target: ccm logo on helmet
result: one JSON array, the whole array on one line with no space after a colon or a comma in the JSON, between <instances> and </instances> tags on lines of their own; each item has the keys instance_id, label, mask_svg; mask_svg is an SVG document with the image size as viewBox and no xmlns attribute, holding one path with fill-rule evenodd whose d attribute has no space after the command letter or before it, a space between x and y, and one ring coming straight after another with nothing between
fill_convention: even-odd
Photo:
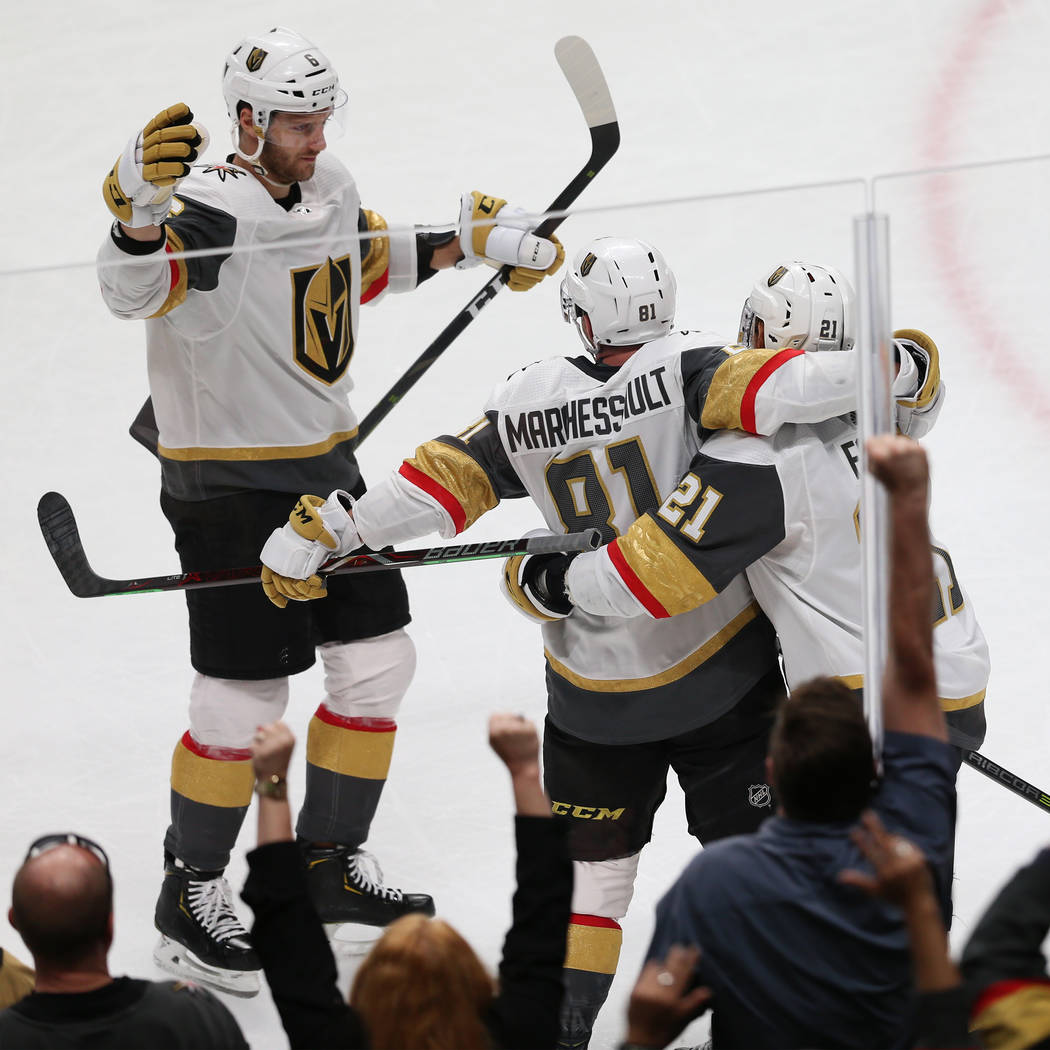
<instances>
[{"instance_id":1,"label":"ccm logo on helmet","mask_svg":"<svg viewBox=\"0 0 1050 1050\"><path fill-rule=\"evenodd\" d=\"M329 85L324 87L316 89L312 91L312 96L316 96L321 95L332 92L334 89L334 85Z\"/></svg>"}]
</instances>

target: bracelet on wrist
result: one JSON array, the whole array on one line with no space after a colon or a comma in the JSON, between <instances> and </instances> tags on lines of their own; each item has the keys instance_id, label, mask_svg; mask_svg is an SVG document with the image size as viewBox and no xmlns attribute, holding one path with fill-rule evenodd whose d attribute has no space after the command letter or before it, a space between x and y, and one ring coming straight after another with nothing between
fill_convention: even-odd
<instances>
[{"instance_id":1,"label":"bracelet on wrist","mask_svg":"<svg viewBox=\"0 0 1050 1050\"><path fill-rule=\"evenodd\" d=\"M255 786L255 792L261 797L282 801L287 800L287 786L285 776L275 773L266 777L258 779Z\"/></svg>"}]
</instances>

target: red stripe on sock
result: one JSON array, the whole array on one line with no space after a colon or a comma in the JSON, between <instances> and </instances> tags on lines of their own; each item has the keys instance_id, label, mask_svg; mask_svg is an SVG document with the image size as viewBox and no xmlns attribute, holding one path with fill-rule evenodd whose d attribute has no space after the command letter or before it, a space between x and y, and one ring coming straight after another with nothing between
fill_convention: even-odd
<instances>
[{"instance_id":1,"label":"red stripe on sock","mask_svg":"<svg viewBox=\"0 0 1050 1050\"><path fill-rule=\"evenodd\" d=\"M741 425L744 430L753 434L756 433L755 402L758 393L762 385L771 374L788 361L802 354L802 349L785 349L768 360L756 373L748 384L741 400Z\"/></svg>"},{"instance_id":2,"label":"red stripe on sock","mask_svg":"<svg viewBox=\"0 0 1050 1050\"><path fill-rule=\"evenodd\" d=\"M315 717L326 724L341 728L359 731L380 733L396 731L397 725L396 720L389 718L348 717L341 715L321 704L315 712Z\"/></svg>"},{"instance_id":3,"label":"red stripe on sock","mask_svg":"<svg viewBox=\"0 0 1050 1050\"><path fill-rule=\"evenodd\" d=\"M619 547L617 538L611 542L607 548L610 559L620 576L631 592L642 604L650 614L656 618L668 618L670 614L642 582L629 565Z\"/></svg>"},{"instance_id":4,"label":"red stripe on sock","mask_svg":"<svg viewBox=\"0 0 1050 1050\"><path fill-rule=\"evenodd\" d=\"M251 750L221 746L205 745L198 742L192 737L191 733L188 729L181 739L182 745L193 754L210 760L231 762L240 761L250 761L252 757Z\"/></svg>"},{"instance_id":5,"label":"red stripe on sock","mask_svg":"<svg viewBox=\"0 0 1050 1050\"><path fill-rule=\"evenodd\" d=\"M573 913L570 917L570 923L574 925L607 928L620 930L622 926L615 920L600 916Z\"/></svg>"},{"instance_id":6,"label":"red stripe on sock","mask_svg":"<svg viewBox=\"0 0 1050 1050\"><path fill-rule=\"evenodd\" d=\"M465 524L466 512L455 496L431 477L408 463L403 462L399 472L406 480L420 488L439 503L451 517L457 534L463 531Z\"/></svg>"}]
</instances>

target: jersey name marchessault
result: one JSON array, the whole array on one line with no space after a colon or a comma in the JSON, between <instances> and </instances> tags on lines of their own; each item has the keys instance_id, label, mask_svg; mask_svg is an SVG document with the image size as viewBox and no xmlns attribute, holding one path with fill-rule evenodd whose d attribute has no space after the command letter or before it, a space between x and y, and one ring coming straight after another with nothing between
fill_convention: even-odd
<instances>
[{"instance_id":1,"label":"jersey name marchessault","mask_svg":"<svg viewBox=\"0 0 1050 1050\"><path fill-rule=\"evenodd\" d=\"M672 402L663 375L667 366L661 365L629 381L622 393L604 394L579 398L560 405L505 416L503 421L508 449L512 454L522 447L529 450L558 448L577 440L619 433L628 420L669 406Z\"/></svg>"}]
</instances>

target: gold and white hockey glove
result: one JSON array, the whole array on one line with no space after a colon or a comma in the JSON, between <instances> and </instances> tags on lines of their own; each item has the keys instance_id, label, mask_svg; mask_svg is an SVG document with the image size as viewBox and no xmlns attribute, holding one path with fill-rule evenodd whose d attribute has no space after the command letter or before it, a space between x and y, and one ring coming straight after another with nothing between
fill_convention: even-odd
<instances>
[{"instance_id":1,"label":"gold and white hockey glove","mask_svg":"<svg viewBox=\"0 0 1050 1050\"><path fill-rule=\"evenodd\" d=\"M459 243L464 256L456 268L472 267L483 261L497 267L507 263L513 267L507 285L514 291L523 291L535 286L547 275L555 273L564 261L564 249L557 237L541 238L530 232L530 216L523 208L506 204L505 200L475 191L462 195L459 225ZM497 224L491 221L498 217Z\"/></svg>"},{"instance_id":2,"label":"gold and white hockey glove","mask_svg":"<svg viewBox=\"0 0 1050 1050\"><path fill-rule=\"evenodd\" d=\"M327 500L311 495L302 496L289 516L289 522L272 532L261 552L263 567L261 580L264 591L272 603L283 609L289 600L305 601L323 597L327 594L325 582L316 572L329 559L343 556L362 544L350 512L354 499L343 490L335 490Z\"/></svg>"},{"instance_id":3,"label":"gold and white hockey glove","mask_svg":"<svg viewBox=\"0 0 1050 1050\"><path fill-rule=\"evenodd\" d=\"M130 140L103 183L103 196L107 206L121 223L131 228L160 225L168 214L172 195L178 182L190 173L191 166L206 149L209 141L207 129L193 121L193 115L186 103L179 103L158 113L143 130Z\"/></svg>"},{"instance_id":4,"label":"gold and white hockey glove","mask_svg":"<svg viewBox=\"0 0 1050 1050\"><path fill-rule=\"evenodd\" d=\"M516 555L506 560L501 580L501 590L515 608L533 621L548 622L565 618L570 615L574 607L566 589L565 580L567 569L579 552L530 555ZM529 534L549 535L545 532Z\"/></svg>"},{"instance_id":5,"label":"gold and white hockey glove","mask_svg":"<svg viewBox=\"0 0 1050 1050\"><path fill-rule=\"evenodd\" d=\"M896 399L898 428L902 434L918 439L926 435L933 426L942 406L945 394L945 387L941 380L938 349L934 341L922 331L915 329L902 329L894 331L894 339L903 363L906 354L915 365L916 378L911 388L914 393Z\"/></svg>"}]
</instances>

